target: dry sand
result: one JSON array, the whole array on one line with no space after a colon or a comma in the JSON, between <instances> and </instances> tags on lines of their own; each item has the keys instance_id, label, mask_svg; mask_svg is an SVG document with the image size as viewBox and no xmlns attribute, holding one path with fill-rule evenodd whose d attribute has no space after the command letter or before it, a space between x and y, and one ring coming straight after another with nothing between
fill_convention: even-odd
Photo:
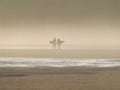
<instances>
[{"instance_id":1,"label":"dry sand","mask_svg":"<svg viewBox=\"0 0 120 90\"><path fill-rule=\"evenodd\" d=\"M47 58L120 58L120 50L108 50L110 49L106 50L102 50L104 49L99 50L95 49L97 50L93 49L95 50L90 49L90 50L85 49L87 50L82 49L84 50L27 50L21 49L19 50L15 49L11 50L13 49L6 50L8 49L1 49L0 52L0 57L32 57Z\"/></svg>"}]
</instances>

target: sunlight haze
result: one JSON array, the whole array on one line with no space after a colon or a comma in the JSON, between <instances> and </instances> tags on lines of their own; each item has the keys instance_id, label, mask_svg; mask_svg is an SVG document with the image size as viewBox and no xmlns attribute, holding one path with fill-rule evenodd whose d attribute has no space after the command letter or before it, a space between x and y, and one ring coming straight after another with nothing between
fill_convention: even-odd
<instances>
[{"instance_id":1,"label":"sunlight haze","mask_svg":"<svg viewBox=\"0 0 120 90\"><path fill-rule=\"evenodd\" d=\"M118 0L0 0L0 13L1 11L0 18L0 48L16 47L20 48L21 47L33 47L31 48L38 47L49 47L49 41L54 39L53 38L55 37L65 41L65 42L63 46L65 48L71 47L70 48L82 48L120 48L120 1Z\"/></svg>"}]
</instances>

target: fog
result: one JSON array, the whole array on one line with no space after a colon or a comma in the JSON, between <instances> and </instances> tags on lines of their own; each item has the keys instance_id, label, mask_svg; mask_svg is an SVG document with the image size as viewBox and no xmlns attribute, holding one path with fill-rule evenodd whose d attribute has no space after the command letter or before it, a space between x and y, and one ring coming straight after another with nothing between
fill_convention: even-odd
<instances>
[{"instance_id":1,"label":"fog","mask_svg":"<svg viewBox=\"0 0 120 90\"><path fill-rule=\"evenodd\" d=\"M82 48L120 48L120 24L119 26L120 20L120 1L118 0L0 0L0 48L15 47L19 47L17 48L24 47L40 47L45 45L49 45L49 41L53 39L55 37L60 38L66 42L64 44L65 48L70 45L72 49L73 48L75 47Z\"/></svg>"}]
</instances>

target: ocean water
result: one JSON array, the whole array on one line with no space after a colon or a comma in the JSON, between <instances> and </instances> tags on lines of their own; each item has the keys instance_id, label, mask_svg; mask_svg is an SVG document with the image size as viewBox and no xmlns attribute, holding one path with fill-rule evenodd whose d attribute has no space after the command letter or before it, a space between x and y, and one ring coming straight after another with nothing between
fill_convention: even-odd
<instances>
[{"instance_id":1,"label":"ocean water","mask_svg":"<svg viewBox=\"0 0 120 90\"><path fill-rule=\"evenodd\" d=\"M72 66L76 67L74 66L94 67L111 67L120 66L120 59L112 58L113 59L109 58L102 58L86 59L77 59L79 58L74 59L70 59L54 58L23 58L7 57L3 57L1 58L0 59L0 67L74 67Z\"/></svg>"}]
</instances>

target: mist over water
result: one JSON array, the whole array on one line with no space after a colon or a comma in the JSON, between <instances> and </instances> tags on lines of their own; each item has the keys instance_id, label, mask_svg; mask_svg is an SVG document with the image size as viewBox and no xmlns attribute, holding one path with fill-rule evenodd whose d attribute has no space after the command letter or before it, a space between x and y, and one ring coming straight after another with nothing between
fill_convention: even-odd
<instances>
[{"instance_id":1,"label":"mist over water","mask_svg":"<svg viewBox=\"0 0 120 90\"><path fill-rule=\"evenodd\" d=\"M45 44L49 45L49 41L53 39L55 37L59 38L64 41L65 41L65 44L71 44L78 45L79 48L87 47L88 48L120 48L120 39L119 41L120 35L120 24L119 26L120 20L120 1L118 0L0 0L0 12L1 10L0 19L0 48L9 48L33 47L35 48L40 45ZM48 48L50 47L45 47Z\"/></svg>"}]
</instances>

